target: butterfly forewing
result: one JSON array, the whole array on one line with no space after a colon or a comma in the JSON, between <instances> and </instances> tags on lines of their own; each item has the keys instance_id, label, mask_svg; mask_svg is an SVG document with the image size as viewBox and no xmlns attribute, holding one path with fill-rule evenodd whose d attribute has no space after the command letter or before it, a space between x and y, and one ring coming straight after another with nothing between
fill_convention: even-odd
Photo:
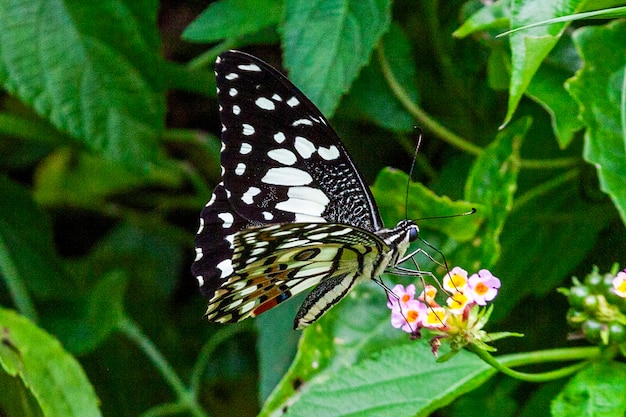
<instances>
[{"instance_id":1,"label":"butterfly forewing","mask_svg":"<svg viewBox=\"0 0 626 417\"><path fill-rule=\"evenodd\" d=\"M230 51L221 55L216 64L216 76L222 126L222 160L224 184L230 193L229 200L234 209L246 219L260 223L309 222L330 222L351 224L373 231L383 226L369 189L363 182L340 140L318 109L285 77L267 64L252 56L241 52Z\"/></svg>"}]
</instances>

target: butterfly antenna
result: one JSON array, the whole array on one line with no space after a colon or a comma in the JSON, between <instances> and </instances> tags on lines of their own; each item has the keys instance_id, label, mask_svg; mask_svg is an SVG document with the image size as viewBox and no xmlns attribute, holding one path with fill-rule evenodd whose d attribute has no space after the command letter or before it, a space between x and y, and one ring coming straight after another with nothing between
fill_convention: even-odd
<instances>
[{"instance_id":1,"label":"butterfly antenna","mask_svg":"<svg viewBox=\"0 0 626 417\"><path fill-rule=\"evenodd\" d=\"M406 189L405 200L405 219L408 219L408 204L410 183L412 178L416 163L417 157L421 143L422 136L422 132L420 128L414 125L414 131L417 137L417 142L411 164L408 176Z\"/></svg>"},{"instance_id":2,"label":"butterfly antenna","mask_svg":"<svg viewBox=\"0 0 626 417\"><path fill-rule=\"evenodd\" d=\"M448 218L461 217L475 214L478 210L475 208L471 208L471 210L467 212L454 214L450 215L440 216L426 217L415 219L415 221L427 220L436 219L443 219Z\"/></svg>"}]
</instances>

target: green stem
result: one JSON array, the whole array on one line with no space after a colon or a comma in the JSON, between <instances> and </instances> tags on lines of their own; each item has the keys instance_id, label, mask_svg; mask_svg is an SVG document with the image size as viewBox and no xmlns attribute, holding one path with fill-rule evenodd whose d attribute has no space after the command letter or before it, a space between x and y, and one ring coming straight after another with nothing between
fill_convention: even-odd
<instances>
[{"instance_id":1,"label":"green stem","mask_svg":"<svg viewBox=\"0 0 626 417\"><path fill-rule=\"evenodd\" d=\"M380 42L377 48L377 58L384 76L390 88L396 97L409 113L423 125L427 129L431 131L448 143L473 155L478 155L482 152L482 148L471 143L449 130L432 118L418 106L413 101L396 79L384 54L384 48Z\"/></svg>"},{"instance_id":2,"label":"green stem","mask_svg":"<svg viewBox=\"0 0 626 417\"><path fill-rule=\"evenodd\" d=\"M546 382L565 377L574 374L589 365L589 360L600 356L601 352L600 348L596 347L575 348L563 349L556 349L509 355L504 355L497 360L486 351L474 346L468 346L469 350L473 352L491 366L501 372L513 378L529 382ZM580 360L583 359L586 361L581 362L551 371L539 373L527 373L512 370L511 367L558 361L565 361Z\"/></svg>"},{"instance_id":3,"label":"green stem","mask_svg":"<svg viewBox=\"0 0 626 417\"><path fill-rule=\"evenodd\" d=\"M577 157L562 157L564 158L544 159L528 159L520 161L520 167L526 169L537 169L541 170L550 169L556 169L567 168L581 164L581 159Z\"/></svg>"},{"instance_id":4,"label":"green stem","mask_svg":"<svg viewBox=\"0 0 626 417\"><path fill-rule=\"evenodd\" d=\"M227 340L242 332L252 331L253 327L251 321L246 321L234 326L223 327L219 330L206 342L198 356L191 375L190 389L192 392L197 393L199 389L200 381L210 359L217 347Z\"/></svg>"},{"instance_id":5,"label":"green stem","mask_svg":"<svg viewBox=\"0 0 626 417\"><path fill-rule=\"evenodd\" d=\"M7 286L13 300L20 314L28 318L35 323L39 322L37 312L31 299L27 288L12 258L4 240L0 238L0 274Z\"/></svg>"},{"instance_id":6,"label":"green stem","mask_svg":"<svg viewBox=\"0 0 626 417\"><path fill-rule=\"evenodd\" d=\"M580 169L572 169L539 185L539 186L532 188L515 199L515 202L511 212L516 211L533 200L559 187L564 184L577 178L580 173Z\"/></svg>"},{"instance_id":7,"label":"green stem","mask_svg":"<svg viewBox=\"0 0 626 417\"><path fill-rule=\"evenodd\" d=\"M384 54L384 48L381 42L378 46L376 52L381 69L390 89L398 100L413 117L427 129L431 131L447 143L470 154L477 156L482 153L482 147L475 145L449 130L428 115L425 111L415 104L407 93L395 77L387 60ZM520 167L526 169L558 169L571 167L580 163L580 159L575 157L560 158L541 160L520 160Z\"/></svg>"},{"instance_id":8,"label":"green stem","mask_svg":"<svg viewBox=\"0 0 626 417\"><path fill-rule=\"evenodd\" d=\"M178 399L178 403L183 404L190 413L196 417L208 417L208 415L200 406L192 392L186 388L174 369L167 361L148 337L144 335L137 324L127 317L123 317L118 325L119 330L123 332L125 336L134 342L144 353L154 365L175 393Z\"/></svg>"}]
</instances>

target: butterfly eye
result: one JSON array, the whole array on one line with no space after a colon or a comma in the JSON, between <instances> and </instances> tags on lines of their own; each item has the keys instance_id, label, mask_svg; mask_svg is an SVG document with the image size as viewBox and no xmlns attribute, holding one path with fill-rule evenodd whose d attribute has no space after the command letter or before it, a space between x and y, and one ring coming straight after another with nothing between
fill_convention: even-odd
<instances>
[{"instance_id":1,"label":"butterfly eye","mask_svg":"<svg viewBox=\"0 0 626 417\"><path fill-rule=\"evenodd\" d=\"M409 242L413 242L417 240L418 238L419 233L419 229L417 225L412 225L412 226L409 230Z\"/></svg>"}]
</instances>

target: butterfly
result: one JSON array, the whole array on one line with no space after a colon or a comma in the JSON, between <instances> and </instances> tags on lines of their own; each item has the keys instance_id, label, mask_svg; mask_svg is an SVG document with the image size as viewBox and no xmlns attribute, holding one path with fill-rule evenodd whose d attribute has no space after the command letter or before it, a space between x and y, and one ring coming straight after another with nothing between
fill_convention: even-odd
<instances>
[{"instance_id":1,"label":"butterfly","mask_svg":"<svg viewBox=\"0 0 626 417\"><path fill-rule=\"evenodd\" d=\"M221 179L201 213L200 226L195 239L196 258L191 268L201 291L209 300L206 316L210 321L226 323L257 316L295 295L315 286L305 299L294 320L294 329L301 329L313 323L344 297L359 281L376 280L385 271L400 271L399 265L415 253L406 255L410 243L418 239L419 228L412 220L402 220L394 228L385 228L372 195L336 133L316 106L279 71L252 55L233 50L222 53L217 59L215 67L220 115L222 124Z\"/></svg>"}]
</instances>

